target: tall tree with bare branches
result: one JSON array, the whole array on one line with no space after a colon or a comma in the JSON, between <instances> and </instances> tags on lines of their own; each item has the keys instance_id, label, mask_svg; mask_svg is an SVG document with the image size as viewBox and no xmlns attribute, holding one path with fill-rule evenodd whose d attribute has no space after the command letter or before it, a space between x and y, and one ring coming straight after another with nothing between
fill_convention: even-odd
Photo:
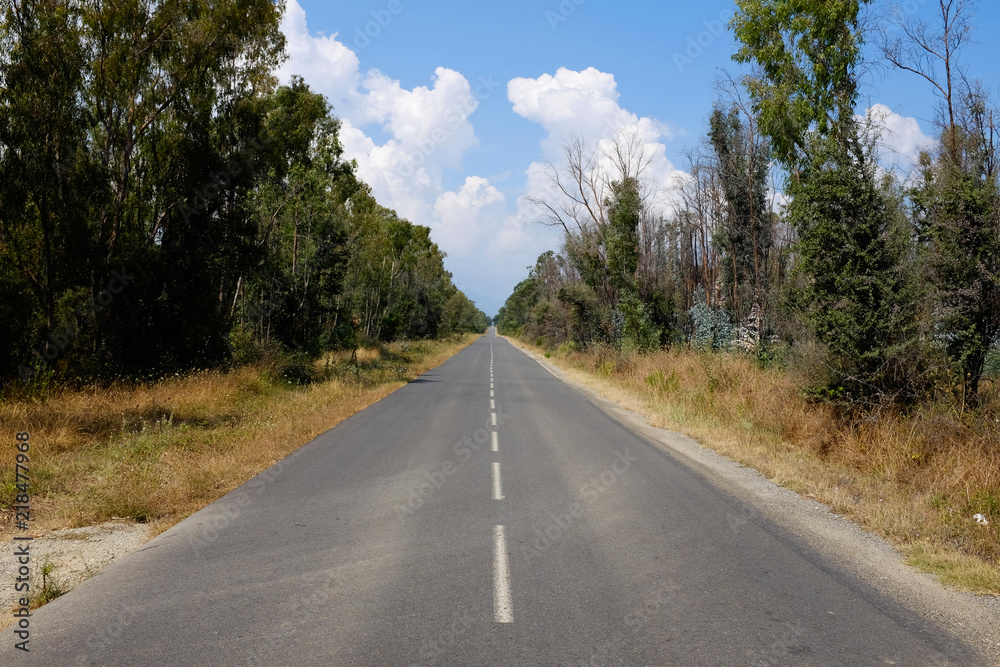
<instances>
[{"instance_id":1,"label":"tall tree with bare branches","mask_svg":"<svg viewBox=\"0 0 1000 667\"><path fill-rule=\"evenodd\" d=\"M902 34L893 38L884 33L880 47L885 58L895 67L917 75L926 80L940 97L944 108L943 118L944 142L953 158L957 157L959 146L959 138L955 136L958 90L964 77L958 65L957 58L963 46L969 41L971 33L970 19L976 0L938 0L936 10L936 26L922 19L900 18L895 22ZM898 12L897 16L908 17L904 12Z\"/></svg>"}]
</instances>

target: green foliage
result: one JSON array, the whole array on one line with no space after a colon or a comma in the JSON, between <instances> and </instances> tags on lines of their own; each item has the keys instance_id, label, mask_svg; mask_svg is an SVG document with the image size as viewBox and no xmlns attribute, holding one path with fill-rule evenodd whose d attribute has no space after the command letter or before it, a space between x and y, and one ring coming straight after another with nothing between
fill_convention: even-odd
<instances>
[{"instance_id":1,"label":"green foliage","mask_svg":"<svg viewBox=\"0 0 1000 667\"><path fill-rule=\"evenodd\" d=\"M1000 346L995 343L988 354L984 365L983 376L994 381L1000 380Z\"/></svg>"},{"instance_id":2,"label":"green foliage","mask_svg":"<svg viewBox=\"0 0 1000 667\"><path fill-rule=\"evenodd\" d=\"M655 391L660 394L669 394L678 391L680 386L680 379L676 372L672 370L669 376L664 375L663 370L658 370L646 377L645 382Z\"/></svg>"},{"instance_id":3,"label":"green foliage","mask_svg":"<svg viewBox=\"0 0 1000 667\"><path fill-rule=\"evenodd\" d=\"M913 254L898 198L880 187L871 149L864 144L854 111L858 87L855 73L862 36L858 15L865 0L739 0L733 28L741 47L734 59L756 65L758 73L745 79L762 131L770 139L775 155L791 172L785 190L793 199L786 212L798 235L798 269L803 281L798 299L819 338L830 350L832 382L843 389L842 396L852 401L885 400L910 401L916 397L919 371L912 362L917 295L910 260Z\"/></svg>"},{"instance_id":4,"label":"green foliage","mask_svg":"<svg viewBox=\"0 0 1000 667\"><path fill-rule=\"evenodd\" d=\"M767 180L769 168L769 155L766 145L758 135L744 125L738 108L734 106L727 113L719 108L714 109L710 121L709 137L718 161L718 170L726 205L726 211L713 236L713 242L719 250L723 288L730 310L735 313L737 321L742 323L756 307L758 314L766 311L769 289L767 268L772 247L772 218L767 206Z\"/></svg>"},{"instance_id":5,"label":"green foliage","mask_svg":"<svg viewBox=\"0 0 1000 667\"><path fill-rule=\"evenodd\" d=\"M559 288L557 295L558 300L563 304L567 311L570 342L575 341L585 345L597 339L600 331L601 315L596 293L588 286L582 283L569 283Z\"/></svg>"},{"instance_id":6,"label":"green foliage","mask_svg":"<svg viewBox=\"0 0 1000 667\"><path fill-rule=\"evenodd\" d=\"M699 291L695 298L695 303L689 311L692 329L690 339L692 348L700 350L713 351L729 349L733 335L733 329L728 313L720 307L708 305L706 295L703 289Z\"/></svg>"},{"instance_id":7,"label":"green foliage","mask_svg":"<svg viewBox=\"0 0 1000 667\"><path fill-rule=\"evenodd\" d=\"M252 359L267 350L285 349L315 355L325 349L399 337L430 337L485 328L486 317L455 288L428 233L379 206L342 157L338 123L325 99L297 78L277 88L272 74L285 55L279 23L283 4L260 0L226 3L117 1L101 3L60 3L48 0L5 3L0 22L0 228L0 376L10 379L19 367L27 379L54 376L143 375Z\"/></svg>"},{"instance_id":8,"label":"green foliage","mask_svg":"<svg viewBox=\"0 0 1000 667\"><path fill-rule=\"evenodd\" d=\"M637 288L635 275L638 267L639 251L639 225L642 215L642 205L638 183L633 177L611 184L613 199L607 202L608 212L608 222L603 241L607 258L607 269L612 287L620 294L633 294Z\"/></svg>"},{"instance_id":9,"label":"green foliage","mask_svg":"<svg viewBox=\"0 0 1000 667\"><path fill-rule=\"evenodd\" d=\"M938 336L952 361L964 398L975 403L990 352L1000 338L1000 189L998 183L996 142L988 118L990 113L981 94L971 92L962 103L966 123L950 133L949 149L942 149L935 163L925 160L922 182L913 193L916 212L926 239L926 253L931 270L938 303Z\"/></svg>"},{"instance_id":10,"label":"green foliage","mask_svg":"<svg viewBox=\"0 0 1000 667\"><path fill-rule=\"evenodd\" d=\"M754 108L762 130L770 138L776 159L793 169L809 151L807 136L814 127L821 136L830 136L843 143L850 139L858 87L855 72L862 41L859 19L860 8L872 0L737 0L737 11L731 23L739 48L733 58L738 62L757 66L755 73L746 77L744 83L753 98Z\"/></svg>"},{"instance_id":11,"label":"green foliage","mask_svg":"<svg viewBox=\"0 0 1000 667\"><path fill-rule=\"evenodd\" d=\"M32 604L36 606L41 606L63 595L66 591L65 585L61 583L55 578L54 574L58 566L51 562L47 554L38 565L37 576L41 578L41 582L35 582L34 588L38 591L32 599Z\"/></svg>"},{"instance_id":12,"label":"green foliage","mask_svg":"<svg viewBox=\"0 0 1000 667\"><path fill-rule=\"evenodd\" d=\"M628 352L648 352L659 349L660 331L652 324L646 306L632 293L620 299L618 306L623 318L622 324L621 345L622 350Z\"/></svg>"},{"instance_id":13,"label":"green foliage","mask_svg":"<svg viewBox=\"0 0 1000 667\"><path fill-rule=\"evenodd\" d=\"M497 318L497 324L498 332L502 335L521 336L530 317L530 312L535 302L535 291L536 287L535 280L531 278L527 278L519 283L506 301L504 306L500 308Z\"/></svg>"},{"instance_id":14,"label":"green foliage","mask_svg":"<svg viewBox=\"0 0 1000 667\"><path fill-rule=\"evenodd\" d=\"M856 142L849 151L833 140L816 138L810 150L812 159L802 180L788 183L793 200L787 211L799 235L799 271L806 277L799 301L819 338L832 352L833 383L844 387L844 396L856 401L876 397L906 401L914 398L914 389L905 357L916 336L916 283L909 260L912 255L909 231L901 214L901 203L878 184L874 159Z\"/></svg>"}]
</instances>

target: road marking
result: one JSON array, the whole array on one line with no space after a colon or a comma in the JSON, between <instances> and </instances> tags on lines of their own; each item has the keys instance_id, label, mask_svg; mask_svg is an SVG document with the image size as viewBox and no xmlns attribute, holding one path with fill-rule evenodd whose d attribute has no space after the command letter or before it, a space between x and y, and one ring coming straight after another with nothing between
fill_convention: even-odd
<instances>
[{"instance_id":1,"label":"road marking","mask_svg":"<svg viewBox=\"0 0 1000 667\"><path fill-rule=\"evenodd\" d=\"M491 414L491 425L493 426L497 426L497 417L495 412Z\"/></svg>"},{"instance_id":2,"label":"road marking","mask_svg":"<svg viewBox=\"0 0 1000 667\"><path fill-rule=\"evenodd\" d=\"M490 401L490 407L491 409L495 409L495 400L491 398Z\"/></svg>"},{"instance_id":3,"label":"road marking","mask_svg":"<svg viewBox=\"0 0 1000 667\"><path fill-rule=\"evenodd\" d=\"M494 392L492 387L491 385L490 396L491 398L494 397Z\"/></svg>"},{"instance_id":4,"label":"road marking","mask_svg":"<svg viewBox=\"0 0 1000 667\"><path fill-rule=\"evenodd\" d=\"M493 496L494 500L504 500L504 495L502 489L500 463L498 462L493 462Z\"/></svg>"},{"instance_id":5,"label":"road marking","mask_svg":"<svg viewBox=\"0 0 1000 667\"><path fill-rule=\"evenodd\" d=\"M492 452L498 452L498 434L496 431L492 431Z\"/></svg>"},{"instance_id":6,"label":"road marking","mask_svg":"<svg viewBox=\"0 0 1000 667\"><path fill-rule=\"evenodd\" d=\"M510 579L504 525L495 525L494 530L494 620L498 623L513 623L513 610L511 598Z\"/></svg>"}]
</instances>

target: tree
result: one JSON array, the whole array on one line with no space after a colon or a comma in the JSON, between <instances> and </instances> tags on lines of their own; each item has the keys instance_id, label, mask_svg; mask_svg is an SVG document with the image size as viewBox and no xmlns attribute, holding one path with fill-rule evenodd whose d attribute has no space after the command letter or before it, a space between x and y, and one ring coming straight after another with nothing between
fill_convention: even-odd
<instances>
[{"instance_id":1,"label":"tree","mask_svg":"<svg viewBox=\"0 0 1000 667\"><path fill-rule=\"evenodd\" d=\"M844 398L859 402L880 398L906 402L915 399L915 389L909 377L904 350L915 335L915 320L911 304L915 303L914 279L907 261L911 252L910 239L901 210L901 198L891 198L878 181L876 161L859 147L845 153L835 143L818 139L819 145L809 151L814 162L807 167L808 176L791 184L788 214L799 234L799 270L808 278L800 297L807 317L832 354L833 383Z\"/></svg>"},{"instance_id":2,"label":"tree","mask_svg":"<svg viewBox=\"0 0 1000 667\"><path fill-rule=\"evenodd\" d=\"M632 268L632 254L637 253L641 243L636 231L629 231L632 224L639 230L644 218L648 217L648 203L654 193L652 186L645 178L653 157L647 150L640 135L633 131L620 133L612 140L596 148L590 148L582 137L573 136L564 147L565 159L561 167L549 164L546 171L553 191L549 198L530 198L530 202L536 205L542 213L542 224L559 227L564 231L567 253L579 270L583 279L598 295L603 305L612 311L616 307L622 282L633 280L638 263ZM612 208L623 196L627 197L628 212L621 208L621 217L613 224L609 217ZM609 258L609 240L618 254L615 258ZM630 279L621 273L624 269L634 274Z\"/></svg>"},{"instance_id":3,"label":"tree","mask_svg":"<svg viewBox=\"0 0 1000 667\"><path fill-rule=\"evenodd\" d=\"M753 65L757 70L745 79L761 129L771 142L776 159L794 171L797 163L805 159L810 147L809 135L814 129L821 136L832 136L846 147L856 129L853 118L858 87L855 72L861 45L859 10L872 0L737 0L738 9L731 23L737 40L741 45L734 58L737 62Z\"/></svg>"},{"instance_id":4,"label":"tree","mask_svg":"<svg viewBox=\"0 0 1000 667\"><path fill-rule=\"evenodd\" d=\"M772 219L767 206L767 177L770 164L766 145L756 130L752 117L747 126L742 122L740 109L735 104L726 112L716 106L711 116L709 136L717 158L717 167L726 209L713 240L722 256L721 265L723 284L729 305L740 323L752 316L760 323L767 309L768 281L767 271L772 245Z\"/></svg>"},{"instance_id":5,"label":"tree","mask_svg":"<svg viewBox=\"0 0 1000 667\"><path fill-rule=\"evenodd\" d=\"M915 332L906 230L901 228L900 202L878 180L876 160L854 115L858 87L856 69L862 36L858 12L869 0L738 0L739 10L732 24L741 47L733 59L754 65L756 72L745 79L761 128L773 146L775 155L791 175L785 187L792 200L787 213L798 234L799 268L805 276L805 287L800 296L805 314L832 354L833 387L854 403L874 398L907 401L915 397L903 355Z\"/></svg>"},{"instance_id":6,"label":"tree","mask_svg":"<svg viewBox=\"0 0 1000 667\"><path fill-rule=\"evenodd\" d=\"M936 161L925 155L921 182L912 195L917 214L928 242L927 252L938 303L939 337L957 368L964 402L974 406L978 401L979 386L989 351L1000 338L1000 189L998 185L998 134L993 114L981 90L970 91L957 105L955 126L946 131Z\"/></svg>"},{"instance_id":7,"label":"tree","mask_svg":"<svg viewBox=\"0 0 1000 667\"><path fill-rule=\"evenodd\" d=\"M983 90L965 81L959 67L958 54L971 35L970 17L976 0L939 0L936 28L922 20L899 20L902 37L883 40L882 51L889 62L899 69L912 73L927 81L941 99L939 122L942 148L934 161L926 155L922 168L922 182L912 195L924 240L937 296L941 338L958 372L964 402L975 405L987 354L1000 333L1000 199L998 195L997 143L994 113Z\"/></svg>"},{"instance_id":8,"label":"tree","mask_svg":"<svg viewBox=\"0 0 1000 667\"><path fill-rule=\"evenodd\" d=\"M85 55L80 33L80 13L76 5L48 0L26 0L7 4L0 25L0 44L5 55L0 64L0 264L0 289L7 304L17 304L16 312L0 324L0 339L6 342L0 358L0 372L9 372L28 359L30 343L56 328L59 303L88 277L86 221L89 205L89 185L86 164L87 116L81 100L85 84L83 70ZM44 352L56 351L51 345Z\"/></svg>"},{"instance_id":9,"label":"tree","mask_svg":"<svg viewBox=\"0 0 1000 667\"><path fill-rule=\"evenodd\" d=\"M603 242L607 258L608 279L612 287L619 295L637 293L636 274L639 264L639 226L643 213L638 184L634 178L629 177L611 184L611 197L603 203L608 212Z\"/></svg>"},{"instance_id":10,"label":"tree","mask_svg":"<svg viewBox=\"0 0 1000 667\"><path fill-rule=\"evenodd\" d=\"M941 98L944 105L944 143L951 155L952 161L957 161L960 139L956 134L957 97L956 92L960 77L956 62L958 53L967 41L971 31L969 17L976 0L938 0L940 29L935 32L926 21L902 18L896 23L904 35L893 39L884 35L881 46L882 53L891 64L900 69L917 75L929 82ZM943 69L943 73L938 72L939 65Z\"/></svg>"}]
</instances>

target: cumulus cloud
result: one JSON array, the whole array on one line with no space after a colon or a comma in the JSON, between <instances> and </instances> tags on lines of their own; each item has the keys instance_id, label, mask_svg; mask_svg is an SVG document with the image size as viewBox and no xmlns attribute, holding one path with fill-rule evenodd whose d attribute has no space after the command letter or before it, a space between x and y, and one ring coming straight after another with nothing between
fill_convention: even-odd
<instances>
[{"instance_id":1,"label":"cumulus cloud","mask_svg":"<svg viewBox=\"0 0 1000 667\"><path fill-rule=\"evenodd\" d=\"M456 273L456 283L474 298L498 283L504 291L523 276L524 266L533 264L539 253L558 245L560 237L553 230L537 224L538 213L526 204L525 196L548 193L543 161L560 162L564 142L573 135L586 137L598 153L608 148L616 137L634 137L652 159L649 172L657 187L666 191L679 174L665 156L665 143L675 135L670 127L652 118L641 117L622 108L614 75L591 68L579 72L563 68L536 78L519 78L508 82L507 91L514 113L545 128L541 149L545 160L532 163L525 172L526 182L516 205L485 177L470 175L452 192L442 185L462 167L463 157L479 143L471 118L483 100L503 84L489 80L470 81L459 72L442 66L428 74L428 84L407 89L387 73L372 69L363 70L358 54L337 37L310 33L305 13L296 0L288 0L282 25L290 57L276 73L284 83L297 73L315 90L327 96L342 122L341 136L346 158L357 161L359 177L370 185L378 201L413 222L431 227L432 237L449 256L449 268Z\"/></svg>"},{"instance_id":2,"label":"cumulus cloud","mask_svg":"<svg viewBox=\"0 0 1000 667\"><path fill-rule=\"evenodd\" d=\"M482 238L489 222L503 220L505 196L485 178L470 176L466 180L464 185L456 192L445 192L438 197L434 207L434 216L437 221L438 241L444 247L451 248L454 253L463 254L472 249L474 239Z\"/></svg>"},{"instance_id":3,"label":"cumulus cloud","mask_svg":"<svg viewBox=\"0 0 1000 667\"><path fill-rule=\"evenodd\" d=\"M311 35L308 30L305 11L295 0L288 0L280 27L286 38L286 48L289 58L281 65L276 73L281 81L286 82L294 75L299 75L312 86L318 87L338 110L356 106L359 101L358 89L360 85L360 62L356 54L337 39L337 33L331 36Z\"/></svg>"},{"instance_id":4,"label":"cumulus cloud","mask_svg":"<svg viewBox=\"0 0 1000 667\"><path fill-rule=\"evenodd\" d=\"M614 75L591 68L581 71L560 68L555 75L545 74L537 78L517 78L508 83L508 97L515 113L542 126L547 132L541 144L542 152L547 162L559 166L563 160L563 147L574 137L584 138L598 157L598 168L613 173L608 156L616 142L634 142L649 162L645 175L650 181L662 206L669 207L671 193L682 173L675 169L666 156L666 141L674 138L674 132L669 126L652 118L638 116L620 106L620 95ZM552 198L554 194L545 163L537 161L527 169L527 196L521 203L518 216L521 223L539 213L525 201L531 198Z\"/></svg>"},{"instance_id":5,"label":"cumulus cloud","mask_svg":"<svg viewBox=\"0 0 1000 667\"><path fill-rule=\"evenodd\" d=\"M895 168L904 172L909 171L917 162L920 152L933 150L938 143L936 139L924 134L915 118L902 116L883 104L875 104L866 110L864 118L877 134L883 163L888 168Z\"/></svg>"},{"instance_id":6,"label":"cumulus cloud","mask_svg":"<svg viewBox=\"0 0 1000 667\"><path fill-rule=\"evenodd\" d=\"M379 202L415 223L431 227L434 240L451 255L473 252L482 235L498 227L499 223L488 224L491 217L496 219L498 206L502 207L503 195L485 179L471 176L456 192L446 192L443 186L446 172L461 169L464 154L479 143L470 118L484 97L498 84L481 80L472 85L460 72L439 66L430 77L430 85L407 88L378 69L363 71L357 53L340 41L337 32L330 36L310 34L304 9L294 0L289 0L282 23L290 58L276 72L283 83L300 74L313 89L325 95L342 121L341 138L347 158L357 161L359 177L370 185ZM378 126L388 139L381 144L371 137L370 127Z\"/></svg>"}]
</instances>

